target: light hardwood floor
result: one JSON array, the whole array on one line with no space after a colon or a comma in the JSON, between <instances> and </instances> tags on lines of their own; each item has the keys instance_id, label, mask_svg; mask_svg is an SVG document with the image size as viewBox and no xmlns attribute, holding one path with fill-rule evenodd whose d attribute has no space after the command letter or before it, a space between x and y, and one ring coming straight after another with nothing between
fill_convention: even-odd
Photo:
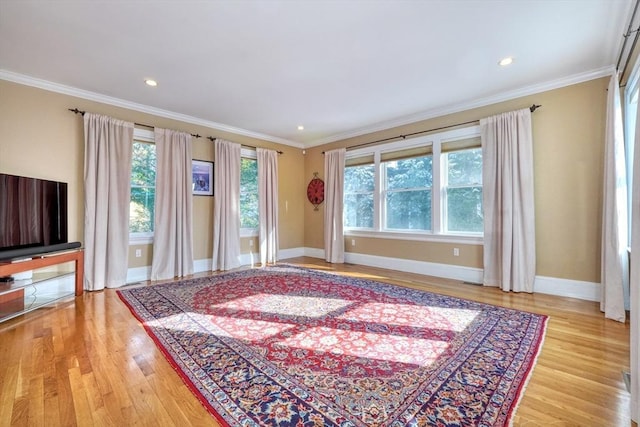
<instances>
[{"instance_id":1,"label":"light hardwood floor","mask_svg":"<svg viewBox=\"0 0 640 427\"><path fill-rule=\"evenodd\" d=\"M0 426L19 425L40 426L214 426L218 425L179 378L141 326L111 289L99 292L87 292L82 296L53 308L39 310L0 324ZM629 325L604 319L596 303L539 294L515 294L438 278L361 266L328 264L314 258L294 258L285 262L325 270L337 270L344 274L371 278L419 289L542 314L550 316L545 343L514 420L515 426L630 426L629 396L622 378L622 371L629 369Z\"/></svg>"}]
</instances>

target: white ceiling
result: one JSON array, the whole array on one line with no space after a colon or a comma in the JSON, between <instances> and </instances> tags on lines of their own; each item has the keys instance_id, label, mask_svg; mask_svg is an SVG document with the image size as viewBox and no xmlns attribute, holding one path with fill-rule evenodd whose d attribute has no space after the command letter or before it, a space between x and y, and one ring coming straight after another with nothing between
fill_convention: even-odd
<instances>
[{"instance_id":1,"label":"white ceiling","mask_svg":"<svg viewBox=\"0 0 640 427\"><path fill-rule=\"evenodd\" d=\"M503 99L562 82L571 82L608 73L615 64L630 15L633 0L539 0L285 1L164 1L120 0L102 1L0 0L0 78L54 84L58 88L67 86L106 100L170 115L174 113L187 120L297 146L311 146ZM516 61L506 69L497 65L498 59L512 55ZM154 77L160 85L150 89L142 81ZM296 130L301 123L305 131Z\"/></svg>"}]
</instances>

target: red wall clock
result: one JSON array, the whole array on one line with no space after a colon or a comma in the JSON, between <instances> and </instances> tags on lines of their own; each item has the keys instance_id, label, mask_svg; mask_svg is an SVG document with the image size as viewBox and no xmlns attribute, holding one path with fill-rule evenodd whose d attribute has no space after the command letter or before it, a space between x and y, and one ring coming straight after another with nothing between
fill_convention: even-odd
<instances>
[{"instance_id":1,"label":"red wall clock","mask_svg":"<svg viewBox=\"0 0 640 427\"><path fill-rule=\"evenodd\" d=\"M318 207L324 200L324 184L323 180L318 177L318 173L315 171L314 176L309 183L307 189L307 195L308 199L314 206L314 210L318 211Z\"/></svg>"}]
</instances>

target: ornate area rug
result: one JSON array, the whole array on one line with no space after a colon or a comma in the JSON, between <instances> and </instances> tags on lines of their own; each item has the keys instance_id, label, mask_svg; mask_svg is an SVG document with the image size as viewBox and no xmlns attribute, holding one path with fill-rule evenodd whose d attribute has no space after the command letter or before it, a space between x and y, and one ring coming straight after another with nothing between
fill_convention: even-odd
<instances>
[{"instance_id":1,"label":"ornate area rug","mask_svg":"<svg viewBox=\"0 0 640 427\"><path fill-rule=\"evenodd\" d=\"M351 278L294 267L280 266L229 273L211 277L117 291L120 297L137 317L182 378L209 411L226 426L500 426L509 424L542 345L547 320L545 316L444 296L367 280Z\"/></svg>"}]
</instances>

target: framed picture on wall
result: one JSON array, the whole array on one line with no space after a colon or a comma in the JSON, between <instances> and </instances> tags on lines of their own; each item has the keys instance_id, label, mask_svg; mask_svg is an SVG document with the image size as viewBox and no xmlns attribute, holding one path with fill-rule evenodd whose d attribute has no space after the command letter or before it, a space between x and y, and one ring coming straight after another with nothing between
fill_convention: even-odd
<instances>
[{"instance_id":1,"label":"framed picture on wall","mask_svg":"<svg viewBox=\"0 0 640 427\"><path fill-rule=\"evenodd\" d=\"M197 160L192 160L192 167L193 195L213 196L213 169L214 163L212 162Z\"/></svg>"}]
</instances>

